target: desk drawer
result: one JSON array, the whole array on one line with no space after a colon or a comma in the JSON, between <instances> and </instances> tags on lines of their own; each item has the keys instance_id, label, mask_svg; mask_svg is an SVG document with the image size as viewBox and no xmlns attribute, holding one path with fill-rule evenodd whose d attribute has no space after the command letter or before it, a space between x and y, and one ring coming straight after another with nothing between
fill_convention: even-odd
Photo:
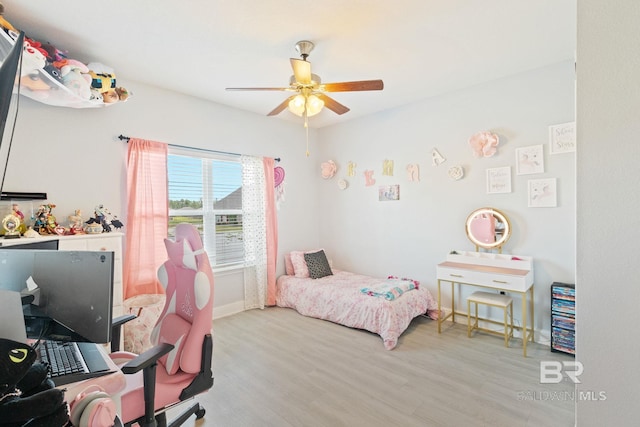
<instances>
[{"instance_id":1,"label":"desk drawer","mask_svg":"<svg viewBox=\"0 0 640 427\"><path fill-rule=\"evenodd\" d=\"M505 290L511 290L519 292L524 292L529 289L533 282L531 273L524 275L515 275L488 273L453 268L441 267L437 267L437 278L442 280L481 286L492 288L497 288Z\"/></svg>"}]
</instances>

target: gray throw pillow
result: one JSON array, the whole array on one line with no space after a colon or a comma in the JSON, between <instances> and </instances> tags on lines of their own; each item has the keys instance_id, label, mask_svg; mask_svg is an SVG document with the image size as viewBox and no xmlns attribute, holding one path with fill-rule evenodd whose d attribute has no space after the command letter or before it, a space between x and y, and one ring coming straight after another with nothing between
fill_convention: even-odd
<instances>
[{"instance_id":1,"label":"gray throw pillow","mask_svg":"<svg viewBox=\"0 0 640 427\"><path fill-rule=\"evenodd\" d=\"M313 253L305 253L304 257L307 267L309 271L309 275L312 279L316 279L324 277L332 274L331 268L329 264L325 254L323 250Z\"/></svg>"}]
</instances>

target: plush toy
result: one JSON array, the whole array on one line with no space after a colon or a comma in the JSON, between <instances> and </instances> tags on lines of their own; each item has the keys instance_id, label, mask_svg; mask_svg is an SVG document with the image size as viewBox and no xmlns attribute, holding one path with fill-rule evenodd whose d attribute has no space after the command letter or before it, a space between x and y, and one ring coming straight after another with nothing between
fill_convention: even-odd
<instances>
[{"instance_id":1,"label":"plush toy","mask_svg":"<svg viewBox=\"0 0 640 427\"><path fill-rule=\"evenodd\" d=\"M35 70L42 69L46 64L46 56L39 50L32 46L28 40L25 40L23 46L23 54L22 75L26 75L31 73Z\"/></svg>"},{"instance_id":2,"label":"plush toy","mask_svg":"<svg viewBox=\"0 0 640 427\"><path fill-rule=\"evenodd\" d=\"M29 44L32 48L37 50L46 58L48 58L48 52L42 47L42 43L40 42L25 36L24 41L25 43L29 43Z\"/></svg>"},{"instance_id":3,"label":"plush toy","mask_svg":"<svg viewBox=\"0 0 640 427\"><path fill-rule=\"evenodd\" d=\"M115 74L109 73L98 73L90 69L89 74L91 78L91 88L95 89L102 93L103 93L116 88L116 78Z\"/></svg>"},{"instance_id":4,"label":"plush toy","mask_svg":"<svg viewBox=\"0 0 640 427\"><path fill-rule=\"evenodd\" d=\"M47 378L48 367L41 363L34 363L37 357L34 349L25 344L0 337L0 427L61 427L67 424L69 417L63 391L55 388L53 382Z\"/></svg>"},{"instance_id":5,"label":"plush toy","mask_svg":"<svg viewBox=\"0 0 640 427\"><path fill-rule=\"evenodd\" d=\"M4 7L2 3L0 3L0 26L8 30L15 31L13 32L18 32L18 30L14 27L4 18Z\"/></svg>"},{"instance_id":6,"label":"plush toy","mask_svg":"<svg viewBox=\"0 0 640 427\"><path fill-rule=\"evenodd\" d=\"M64 86L82 99L90 99L91 95L91 77L87 74L89 70L87 66L81 62L73 59L66 59L58 62L60 66L60 73Z\"/></svg>"},{"instance_id":7,"label":"plush toy","mask_svg":"<svg viewBox=\"0 0 640 427\"><path fill-rule=\"evenodd\" d=\"M103 101L105 103L109 103L122 102L126 101L129 97L129 93L126 88L120 87L115 88L102 93Z\"/></svg>"},{"instance_id":8,"label":"plush toy","mask_svg":"<svg viewBox=\"0 0 640 427\"><path fill-rule=\"evenodd\" d=\"M50 43L46 42L42 43L41 47L47 52L47 56L50 62L51 61L55 66L55 62L64 60L67 56L66 53L54 46Z\"/></svg>"}]
</instances>

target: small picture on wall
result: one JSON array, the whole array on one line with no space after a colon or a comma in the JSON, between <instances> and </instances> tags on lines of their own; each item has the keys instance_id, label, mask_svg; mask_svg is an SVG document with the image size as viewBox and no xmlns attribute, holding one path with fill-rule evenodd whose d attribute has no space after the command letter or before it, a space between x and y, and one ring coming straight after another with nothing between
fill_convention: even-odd
<instances>
[{"instance_id":1,"label":"small picture on wall","mask_svg":"<svg viewBox=\"0 0 640 427\"><path fill-rule=\"evenodd\" d=\"M505 166L507 167L491 168L486 170L486 182L487 194L502 193L511 193L511 166Z\"/></svg>"},{"instance_id":2,"label":"small picture on wall","mask_svg":"<svg viewBox=\"0 0 640 427\"><path fill-rule=\"evenodd\" d=\"M399 200L399 185L387 185L383 186L379 186L379 201L395 201Z\"/></svg>"},{"instance_id":3,"label":"small picture on wall","mask_svg":"<svg viewBox=\"0 0 640 427\"><path fill-rule=\"evenodd\" d=\"M550 153L555 154L572 152L576 152L576 134L575 121L567 123L549 126L549 133Z\"/></svg>"},{"instance_id":4,"label":"small picture on wall","mask_svg":"<svg viewBox=\"0 0 640 427\"><path fill-rule=\"evenodd\" d=\"M544 173L543 145L536 145L534 146L522 147L516 149L516 167L517 175Z\"/></svg>"},{"instance_id":5,"label":"small picture on wall","mask_svg":"<svg viewBox=\"0 0 640 427\"><path fill-rule=\"evenodd\" d=\"M557 205L556 178L549 178L545 179L528 180L528 207L556 207Z\"/></svg>"}]
</instances>

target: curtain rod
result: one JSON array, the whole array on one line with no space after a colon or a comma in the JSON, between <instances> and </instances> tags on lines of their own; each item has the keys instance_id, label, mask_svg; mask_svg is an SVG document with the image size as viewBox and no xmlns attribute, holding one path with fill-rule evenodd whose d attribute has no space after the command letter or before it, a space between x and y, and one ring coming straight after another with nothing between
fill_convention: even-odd
<instances>
[{"instance_id":1,"label":"curtain rod","mask_svg":"<svg viewBox=\"0 0 640 427\"><path fill-rule=\"evenodd\" d=\"M241 156L241 154L239 153L228 152L215 150L198 148L185 146L181 145L171 144L167 144L167 145L178 148L183 148L187 149L196 150L221 154L237 156ZM128 142L130 139L130 137L122 135L118 135L118 139ZM279 157L274 159L275 162L280 162L281 159Z\"/></svg>"}]
</instances>

